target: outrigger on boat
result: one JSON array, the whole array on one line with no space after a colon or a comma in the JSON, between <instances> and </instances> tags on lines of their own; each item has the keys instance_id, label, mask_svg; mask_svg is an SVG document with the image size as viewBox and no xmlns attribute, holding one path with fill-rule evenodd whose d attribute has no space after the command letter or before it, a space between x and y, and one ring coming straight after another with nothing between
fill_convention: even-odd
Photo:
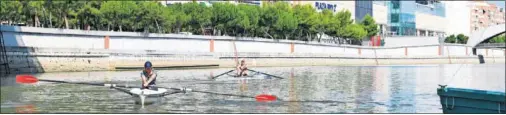
<instances>
[{"instance_id":1,"label":"outrigger on boat","mask_svg":"<svg viewBox=\"0 0 506 115\"><path fill-rule=\"evenodd\" d=\"M178 93L182 93L186 92L186 88L185 90L183 87L184 91L171 89L162 88L158 88L157 90L144 89L138 88L132 88L128 89L115 87L110 87L115 89L126 93L139 98L135 98L135 103L144 105L145 104L151 104L160 101L162 97L169 95Z\"/></svg>"}]
</instances>

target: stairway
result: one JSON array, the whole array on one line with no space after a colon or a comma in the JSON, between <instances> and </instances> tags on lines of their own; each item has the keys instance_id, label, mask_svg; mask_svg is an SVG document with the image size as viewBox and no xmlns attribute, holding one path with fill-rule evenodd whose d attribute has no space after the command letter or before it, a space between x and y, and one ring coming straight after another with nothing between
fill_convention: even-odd
<instances>
[{"instance_id":1,"label":"stairway","mask_svg":"<svg viewBox=\"0 0 506 115\"><path fill-rule=\"evenodd\" d=\"M3 36L3 34L4 33L0 32L0 75L9 74L10 74L10 73L9 69L10 70L8 62L9 62L6 53L7 52L5 48L5 44Z\"/></svg>"}]
</instances>

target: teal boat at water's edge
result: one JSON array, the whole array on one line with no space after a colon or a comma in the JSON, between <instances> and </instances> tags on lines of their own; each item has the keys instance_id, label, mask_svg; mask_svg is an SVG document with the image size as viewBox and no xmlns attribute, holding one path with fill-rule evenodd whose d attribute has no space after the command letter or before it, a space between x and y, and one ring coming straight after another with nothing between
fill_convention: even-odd
<instances>
[{"instance_id":1,"label":"teal boat at water's edge","mask_svg":"<svg viewBox=\"0 0 506 115\"><path fill-rule=\"evenodd\" d=\"M443 113L447 114L448 113L452 114L455 113L466 113L470 114L477 113L499 113L503 114L506 113L506 97L505 92L501 92L482 90L470 89L460 88L456 88L441 86L442 87L437 89L437 94L439 95L441 104L442 105Z\"/></svg>"}]
</instances>

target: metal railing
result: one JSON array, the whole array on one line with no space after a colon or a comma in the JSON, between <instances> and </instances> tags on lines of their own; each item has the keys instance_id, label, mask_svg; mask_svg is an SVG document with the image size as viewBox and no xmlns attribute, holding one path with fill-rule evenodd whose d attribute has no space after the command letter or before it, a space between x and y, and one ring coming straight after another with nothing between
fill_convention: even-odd
<instances>
[{"instance_id":1,"label":"metal railing","mask_svg":"<svg viewBox=\"0 0 506 115\"><path fill-rule=\"evenodd\" d=\"M3 69L1 73L0 71L0 74L10 74L10 70L8 62L8 58L6 54L5 44L4 41L3 34L4 33L0 32L0 67L4 68Z\"/></svg>"},{"instance_id":2,"label":"metal railing","mask_svg":"<svg viewBox=\"0 0 506 115\"><path fill-rule=\"evenodd\" d=\"M506 44L504 43L480 43L482 44L478 44L476 47L491 48L506 48Z\"/></svg>"}]
</instances>

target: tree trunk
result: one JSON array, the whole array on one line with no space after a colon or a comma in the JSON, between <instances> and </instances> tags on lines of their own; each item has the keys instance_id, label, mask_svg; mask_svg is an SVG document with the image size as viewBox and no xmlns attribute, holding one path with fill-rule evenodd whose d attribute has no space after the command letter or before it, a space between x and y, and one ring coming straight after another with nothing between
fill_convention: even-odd
<instances>
[{"instance_id":1,"label":"tree trunk","mask_svg":"<svg viewBox=\"0 0 506 115\"><path fill-rule=\"evenodd\" d=\"M37 13L36 12L35 19L35 27L39 27L40 25L40 21L38 15L37 17Z\"/></svg>"},{"instance_id":2,"label":"tree trunk","mask_svg":"<svg viewBox=\"0 0 506 115\"><path fill-rule=\"evenodd\" d=\"M68 14L64 13L63 16L65 24L65 28L68 29L69 29L69 25L67 15Z\"/></svg>"},{"instance_id":3,"label":"tree trunk","mask_svg":"<svg viewBox=\"0 0 506 115\"><path fill-rule=\"evenodd\" d=\"M49 14L49 24L50 22L49 27L52 28L53 28L52 21L52 16L50 11Z\"/></svg>"},{"instance_id":4,"label":"tree trunk","mask_svg":"<svg viewBox=\"0 0 506 115\"><path fill-rule=\"evenodd\" d=\"M119 25L119 32L122 32L122 25Z\"/></svg>"},{"instance_id":5,"label":"tree trunk","mask_svg":"<svg viewBox=\"0 0 506 115\"><path fill-rule=\"evenodd\" d=\"M202 31L202 35L205 35L205 30L203 26L204 25L200 25L201 31Z\"/></svg>"},{"instance_id":6,"label":"tree trunk","mask_svg":"<svg viewBox=\"0 0 506 115\"><path fill-rule=\"evenodd\" d=\"M182 24L177 24L176 33L180 33Z\"/></svg>"},{"instance_id":7,"label":"tree trunk","mask_svg":"<svg viewBox=\"0 0 506 115\"><path fill-rule=\"evenodd\" d=\"M108 31L110 31L110 25L112 24L108 23L107 30Z\"/></svg>"},{"instance_id":8,"label":"tree trunk","mask_svg":"<svg viewBox=\"0 0 506 115\"><path fill-rule=\"evenodd\" d=\"M160 28L160 27L157 20L155 20L155 23L157 27L158 33L161 33Z\"/></svg>"},{"instance_id":9,"label":"tree trunk","mask_svg":"<svg viewBox=\"0 0 506 115\"><path fill-rule=\"evenodd\" d=\"M271 39L274 39L274 37L268 33L269 29L269 28L265 29L261 29L264 33L264 34L268 35Z\"/></svg>"}]
</instances>

